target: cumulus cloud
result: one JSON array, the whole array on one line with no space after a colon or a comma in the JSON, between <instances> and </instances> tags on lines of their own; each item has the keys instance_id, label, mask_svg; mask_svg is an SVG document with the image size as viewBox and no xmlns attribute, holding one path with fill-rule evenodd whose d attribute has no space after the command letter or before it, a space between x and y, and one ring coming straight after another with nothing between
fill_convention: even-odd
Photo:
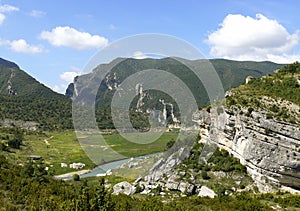
<instances>
[{"instance_id":1,"label":"cumulus cloud","mask_svg":"<svg viewBox=\"0 0 300 211\"><path fill-rule=\"evenodd\" d=\"M36 53L40 53L44 52L44 50L43 46L37 45L31 45L27 43L24 39L14 40L4 40L0 39L0 46L7 46L13 51L19 53L30 53L34 54Z\"/></svg>"},{"instance_id":2,"label":"cumulus cloud","mask_svg":"<svg viewBox=\"0 0 300 211\"><path fill-rule=\"evenodd\" d=\"M100 48L105 46L108 44L108 40L105 38L98 35L92 35L86 32L81 32L73 28L66 26L63 27L61 26L55 28L50 31L44 31L40 34L40 38L46 40L51 44L55 46L60 46L69 47L81 50L85 49Z\"/></svg>"},{"instance_id":3,"label":"cumulus cloud","mask_svg":"<svg viewBox=\"0 0 300 211\"><path fill-rule=\"evenodd\" d=\"M77 72L72 72L73 71L69 72L62 72L64 73L60 74L60 78L65 81L69 83L72 83L74 78L79 75Z\"/></svg>"},{"instance_id":4,"label":"cumulus cloud","mask_svg":"<svg viewBox=\"0 0 300 211\"><path fill-rule=\"evenodd\" d=\"M19 11L19 8L9 5L5 4L6 5L0 5L0 24L1 26L4 21L6 17L4 14L5 13L7 13L15 11Z\"/></svg>"},{"instance_id":5,"label":"cumulus cloud","mask_svg":"<svg viewBox=\"0 0 300 211\"><path fill-rule=\"evenodd\" d=\"M65 84L61 84L57 85L54 85L52 88L53 91L64 94L67 88L67 85Z\"/></svg>"},{"instance_id":6,"label":"cumulus cloud","mask_svg":"<svg viewBox=\"0 0 300 211\"><path fill-rule=\"evenodd\" d=\"M221 57L230 59L245 60L269 60L277 62L279 60L284 63L294 61L294 59L300 58L300 55L291 55L291 53L297 45L299 41L299 31L291 34L279 23L275 20L268 19L268 18L261 14L257 14L255 18L238 14L228 14L220 25L220 28L210 34L205 42L211 46L210 54L215 57Z\"/></svg>"},{"instance_id":7,"label":"cumulus cloud","mask_svg":"<svg viewBox=\"0 0 300 211\"><path fill-rule=\"evenodd\" d=\"M39 53L43 52L43 48L42 46L32 45L28 44L24 39L18 39L20 40L7 41L7 42L10 47L10 49L16 52L21 53Z\"/></svg>"},{"instance_id":8,"label":"cumulus cloud","mask_svg":"<svg viewBox=\"0 0 300 211\"><path fill-rule=\"evenodd\" d=\"M134 51L133 58L138 59L143 59L147 58L147 55L140 51L136 51L135 53Z\"/></svg>"},{"instance_id":9,"label":"cumulus cloud","mask_svg":"<svg viewBox=\"0 0 300 211\"><path fill-rule=\"evenodd\" d=\"M46 15L46 12L37 10L33 10L28 14L31 16L35 18L40 18Z\"/></svg>"},{"instance_id":10,"label":"cumulus cloud","mask_svg":"<svg viewBox=\"0 0 300 211\"><path fill-rule=\"evenodd\" d=\"M72 66L71 69L75 70L74 71L64 72L58 76L64 81L64 82L60 84L53 86L52 89L53 90L56 92L62 93L66 93L65 92L69 84L73 82L74 78L79 75L80 69L76 67Z\"/></svg>"}]
</instances>

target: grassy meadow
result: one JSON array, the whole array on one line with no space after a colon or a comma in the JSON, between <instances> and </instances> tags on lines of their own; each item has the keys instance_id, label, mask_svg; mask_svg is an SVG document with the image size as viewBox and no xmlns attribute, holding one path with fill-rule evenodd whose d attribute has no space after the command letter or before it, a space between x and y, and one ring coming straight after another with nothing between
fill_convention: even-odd
<instances>
[{"instance_id":1,"label":"grassy meadow","mask_svg":"<svg viewBox=\"0 0 300 211\"><path fill-rule=\"evenodd\" d=\"M59 165L63 162L68 164L81 162L87 165L84 169L91 169L95 167L94 160L90 158L83 149L89 147L93 148L96 154L105 154L106 159L105 162L121 159L123 157L135 157L164 151L166 148L166 143L172 140L176 140L178 133L176 132L165 132L159 139L152 143L144 144L133 143L128 141L119 134L103 135L104 141L106 141L102 143L97 140L93 136L85 139L79 142L74 131L64 131L60 132L47 132L26 134L20 150L13 150L13 153L8 153L11 158L21 163L27 160L28 155L41 156L51 172L55 175L66 173L74 171L74 169L67 168L63 168ZM121 157L115 156L115 153L118 153ZM88 151L91 158L94 156ZM98 148L93 147L96 144ZM151 136L154 134L148 134Z\"/></svg>"}]
</instances>

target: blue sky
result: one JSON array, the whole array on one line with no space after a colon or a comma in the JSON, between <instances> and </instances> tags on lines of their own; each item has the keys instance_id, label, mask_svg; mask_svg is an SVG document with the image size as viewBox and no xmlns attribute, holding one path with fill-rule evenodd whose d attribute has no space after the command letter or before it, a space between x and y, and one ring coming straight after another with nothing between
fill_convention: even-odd
<instances>
[{"instance_id":1,"label":"blue sky","mask_svg":"<svg viewBox=\"0 0 300 211\"><path fill-rule=\"evenodd\" d=\"M209 1L193 0L168 0L162 1L154 0L150 1L120 0L103 1L99 0L74 1L68 0L46 0L42 1L32 0L0 0L0 57L16 62L20 67L38 80L57 91L64 93L66 86L74 75L78 74L92 56L102 48L119 39L132 35L144 33L159 33L171 35L187 41L202 51L206 58L224 58L242 60L269 60L280 63L286 63L300 60L299 32L300 28L299 1L293 0L280 1L256 0L247 1L229 0L213 0Z\"/></svg>"}]
</instances>

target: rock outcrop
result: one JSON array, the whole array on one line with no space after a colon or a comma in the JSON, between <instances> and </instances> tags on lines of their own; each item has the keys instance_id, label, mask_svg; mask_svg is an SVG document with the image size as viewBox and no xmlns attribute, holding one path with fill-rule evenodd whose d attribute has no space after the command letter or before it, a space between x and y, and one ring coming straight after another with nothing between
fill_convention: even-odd
<instances>
[{"instance_id":1,"label":"rock outcrop","mask_svg":"<svg viewBox=\"0 0 300 211\"><path fill-rule=\"evenodd\" d=\"M35 122L31 121L19 121L8 119L2 119L4 120L0 120L0 127L9 128L18 127L24 129L22 130L32 131L36 131L38 128L39 124Z\"/></svg>"},{"instance_id":2,"label":"rock outcrop","mask_svg":"<svg viewBox=\"0 0 300 211\"><path fill-rule=\"evenodd\" d=\"M116 194L117 195L121 193L123 194L130 195L134 194L136 192L136 188L128 182L126 181L122 181L124 182L117 183L117 184L113 186L113 194Z\"/></svg>"},{"instance_id":3,"label":"rock outcrop","mask_svg":"<svg viewBox=\"0 0 300 211\"><path fill-rule=\"evenodd\" d=\"M198 195L198 196L202 197L206 197L213 198L217 196L217 194L215 194L215 192L209 188L205 186L202 186L200 189L200 191Z\"/></svg>"},{"instance_id":4,"label":"rock outcrop","mask_svg":"<svg viewBox=\"0 0 300 211\"><path fill-rule=\"evenodd\" d=\"M294 110L296 122L291 122L279 120L272 116L269 111L262 109L249 109L249 107L233 106L229 108L225 108L223 112L218 115L224 121L224 125L216 130L214 134L217 134L217 138L212 136L210 130L212 122L208 119L209 113L206 111L202 111L196 116L201 127L201 141L204 142L210 141L217 144L221 148L225 149L234 156L240 159L240 162L247 167L247 171L253 179L261 192L271 192L278 189L291 190L300 190L300 137L299 116L300 106L282 101L280 103L270 99L264 98L265 104L281 106L285 106L285 109L290 111Z\"/></svg>"}]
</instances>

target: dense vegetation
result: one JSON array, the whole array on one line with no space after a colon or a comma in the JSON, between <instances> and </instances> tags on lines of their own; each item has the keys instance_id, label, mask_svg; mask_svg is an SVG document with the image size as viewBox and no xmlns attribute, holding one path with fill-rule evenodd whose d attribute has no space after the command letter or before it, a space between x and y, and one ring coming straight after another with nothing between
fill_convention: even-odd
<instances>
[{"instance_id":1,"label":"dense vegetation","mask_svg":"<svg viewBox=\"0 0 300 211\"><path fill-rule=\"evenodd\" d=\"M286 66L280 69L277 73L265 78L259 79L254 80L249 83L249 88L256 94L269 96L276 99L278 97L295 103L300 105L300 82L297 81L300 76L300 63L297 62Z\"/></svg>"},{"instance_id":2,"label":"dense vegetation","mask_svg":"<svg viewBox=\"0 0 300 211\"><path fill-rule=\"evenodd\" d=\"M295 104L300 105L300 63L297 62L292 64L285 66L278 70L275 74L266 76L262 78L258 79L252 79L249 83L233 89L232 91L235 95L227 97L226 102L228 106L233 106L244 107L248 108L247 115L250 115L253 110L264 110L269 113L266 114L267 118L275 118L279 120L288 122L295 123L299 121L299 111L292 111L289 109L287 109L288 103L287 102L291 102ZM266 101L270 102L270 98L273 103L267 103ZM282 102L285 100L286 102Z\"/></svg>"},{"instance_id":3,"label":"dense vegetation","mask_svg":"<svg viewBox=\"0 0 300 211\"><path fill-rule=\"evenodd\" d=\"M271 210L271 206L278 205L283 208L290 207L295 207L300 208L300 197L284 193L272 194L256 194L246 191L229 196L221 195L215 199L196 197L197 196L178 198L176 200L168 199L165 203L160 196L148 197L117 195L112 195L110 190L105 187L105 182L111 182L113 178L101 179L97 181L82 179L74 181L66 182L55 180L45 171L45 165L42 160L36 161L28 160L24 166L19 166L12 163L2 155L0 155L0 210L119 210L186 210ZM120 181L120 177L115 179Z\"/></svg>"},{"instance_id":4,"label":"dense vegetation","mask_svg":"<svg viewBox=\"0 0 300 211\"><path fill-rule=\"evenodd\" d=\"M187 172L188 173L180 178L189 181L191 176L195 179L196 183L199 184L205 185L213 189L218 196L223 196L230 193L232 194L236 194L236 190L244 190L247 186L253 190L252 185L254 188L252 179L248 176L246 171L246 167L242 165L238 159L234 157L224 150L216 149L216 146L210 145L211 149L215 151L207 161L200 159L201 152L203 151L204 144L202 143L195 142L191 150L190 156L181 163L177 168L181 171Z\"/></svg>"},{"instance_id":5,"label":"dense vegetation","mask_svg":"<svg viewBox=\"0 0 300 211\"><path fill-rule=\"evenodd\" d=\"M27 121L33 121L39 123L39 128L43 130L64 129L68 129L72 128L71 109L71 101L63 95L57 93L40 83L23 71L15 64L8 61L4 61L0 65L0 120L7 119ZM9 87L13 90L9 95L8 91Z\"/></svg>"},{"instance_id":6,"label":"dense vegetation","mask_svg":"<svg viewBox=\"0 0 300 211\"><path fill-rule=\"evenodd\" d=\"M96 100L96 107L107 111L107 106L110 106L111 100L115 92L114 87L122 83L128 77L143 70L154 69L164 70L180 78L193 94L199 107L209 104L209 99L201 80L207 80L203 77L200 81L197 77L187 66L172 58L154 59L141 59L139 60L130 58L122 60L119 58L120 63L113 67L109 74L104 79L98 78L97 71L100 71L110 65L101 65L91 73L77 78L79 82L81 78L86 84L82 89L78 88L78 92L85 96L89 93L91 89L98 89ZM226 90L244 83L245 79L248 75L252 75L254 77L260 77L274 72L276 69L281 67L282 65L269 62L241 62L219 59L209 60L219 76L225 91ZM141 108L144 112L149 109L162 111L162 105L159 101L159 99L163 99L168 103L172 103L174 107L174 113L177 118L180 118L178 107L172 98L165 93L155 90L144 90L144 95L143 104ZM185 60L189 65L204 69L206 67L202 60L197 60L193 61ZM72 96L73 94L74 84L70 84L67 90L67 95ZM135 111L138 97L136 97L131 104L131 108ZM167 115L169 124L173 123L170 117L170 107L167 107L168 114ZM109 128L111 124L105 124L104 126ZM109 123L109 120L104 120L108 123Z\"/></svg>"},{"instance_id":7,"label":"dense vegetation","mask_svg":"<svg viewBox=\"0 0 300 211\"><path fill-rule=\"evenodd\" d=\"M3 151L7 151L9 152L11 148L16 149L20 149L24 139L24 131L19 128L2 128L0 134L0 152Z\"/></svg>"},{"instance_id":8,"label":"dense vegetation","mask_svg":"<svg viewBox=\"0 0 300 211\"><path fill-rule=\"evenodd\" d=\"M71 106L71 102L69 99L65 99L41 98L33 98L18 96L0 96L0 121L4 119L20 120L25 121L33 121L38 123L41 130L50 130L65 129L69 129L73 128L72 121Z\"/></svg>"},{"instance_id":9,"label":"dense vegetation","mask_svg":"<svg viewBox=\"0 0 300 211\"><path fill-rule=\"evenodd\" d=\"M27 121L33 121L39 123L39 128L43 130L54 130L69 129L73 128L72 121L72 103L68 98L51 90L40 83L23 71L14 63L1 59L0 68L0 119L7 119ZM140 60L130 59L126 59L114 68L111 74L117 73L118 77L117 82L119 83L131 74L141 70L154 68L169 71L181 78L189 87L196 96L197 101L199 105L206 104L208 99L205 92L201 93L196 91L200 89L204 89L201 84L186 66L171 58L163 59L146 59ZM216 68L226 90L242 83L247 75L251 75L258 77L272 72L282 65L266 62L238 62L226 60L211 60L212 65ZM107 90L103 83L99 88L97 100L96 118L100 129L114 129L111 119L109 104L112 96L114 92ZM134 112L134 105L136 105L137 98L132 102L133 108L131 112L131 121L135 129L146 130L149 128L148 116L140 112ZM154 107L161 110L162 106L158 101L162 96L168 101L172 102L170 96L157 92L149 91L153 100L147 100L143 107L145 111L149 107ZM16 95L8 96L8 81L11 81L11 88ZM190 61L193 65L200 65L202 60ZM173 102L175 109L175 114L178 118L178 112L177 105ZM68 90L68 96L72 96L72 84ZM170 116L170 111L168 107L168 122L172 123Z\"/></svg>"},{"instance_id":10,"label":"dense vegetation","mask_svg":"<svg viewBox=\"0 0 300 211\"><path fill-rule=\"evenodd\" d=\"M96 113L96 119L99 129L113 129L115 128L114 125L111 115L111 107L109 106L103 106L96 110L95 115ZM148 118L149 118L147 114L133 110L130 110L129 113L131 123L133 127L134 128L138 130L145 131L147 131L150 127L149 121Z\"/></svg>"},{"instance_id":11,"label":"dense vegetation","mask_svg":"<svg viewBox=\"0 0 300 211\"><path fill-rule=\"evenodd\" d=\"M201 162L200 157L202 151L205 144L196 142L193 146L190 156L181 164L181 169L184 165L186 169L193 169L199 171L221 171L228 172L235 171L243 173L246 173L246 168L241 163L240 165L239 159L236 158L231 155L225 150L223 150L217 149L209 159L207 163Z\"/></svg>"}]
</instances>

